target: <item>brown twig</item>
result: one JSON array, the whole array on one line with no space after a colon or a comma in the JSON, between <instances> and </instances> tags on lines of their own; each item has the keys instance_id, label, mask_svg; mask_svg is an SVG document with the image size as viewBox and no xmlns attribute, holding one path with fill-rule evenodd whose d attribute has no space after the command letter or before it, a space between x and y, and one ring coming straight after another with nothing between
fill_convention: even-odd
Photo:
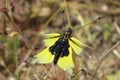
<instances>
[{"instance_id":1,"label":"brown twig","mask_svg":"<svg viewBox=\"0 0 120 80\"><path fill-rule=\"evenodd\" d=\"M79 70L76 60L76 56L74 52L73 54L73 60L75 67L75 75L76 73L75 79L78 80L79 80Z\"/></svg>"},{"instance_id":2,"label":"brown twig","mask_svg":"<svg viewBox=\"0 0 120 80\"><path fill-rule=\"evenodd\" d=\"M29 42L26 38L23 33L20 29L13 21L7 12L6 14L5 14L8 19L13 26L16 31L20 34L23 40L28 48L31 49L34 54L37 54L35 50L34 50Z\"/></svg>"},{"instance_id":3,"label":"brown twig","mask_svg":"<svg viewBox=\"0 0 120 80\"><path fill-rule=\"evenodd\" d=\"M96 69L95 70L95 71L91 80L93 80L97 73L97 72L99 69L102 63L110 53L110 52L120 44L120 41L117 42L117 43L108 50L103 53L104 55L101 59Z\"/></svg>"},{"instance_id":4,"label":"brown twig","mask_svg":"<svg viewBox=\"0 0 120 80\"><path fill-rule=\"evenodd\" d=\"M20 29L14 22L8 13L9 10L7 6L6 7L7 3L4 3L2 8L0 8L0 11L6 16L13 27L21 36L26 45L29 49L31 49L34 54L37 54L35 50L34 50L29 42L26 38L23 33ZM6 5L5 6L5 4L6 4Z\"/></svg>"},{"instance_id":5,"label":"brown twig","mask_svg":"<svg viewBox=\"0 0 120 80\"><path fill-rule=\"evenodd\" d=\"M108 15L113 15L111 16L116 15L120 15L120 8L107 8L109 9L105 11L100 8L102 7L95 5L93 2L93 5L90 5L86 4L88 5L81 3L75 3L75 1L71 1L67 3L69 4L68 5L70 9L76 10L87 9L88 11L91 10L89 11L94 11L100 13ZM75 6L77 7L74 7ZM88 8L88 6L89 6L89 7ZM114 9L114 10L113 11L113 9Z\"/></svg>"},{"instance_id":6,"label":"brown twig","mask_svg":"<svg viewBox=\"0 0 120 80\"><path fill-rule=\"evenodd\" d=\"M55 13L46 21L44 25L43 25L41 30L43 30L50 22L60 11L62 9L60 8L55 11L57 12L53 12Z\"/></svg>"},{"instance_id":7,"label":"brown twig","mask_svg":"<svg viewBox=\"0 0 120 80\"><path fill-rule=\"evenodd\" d=\"M120 29L117 23L118 22L114 22L114 27L115 25L116 30L119 34L120 36Z\"/></svg>"}]
</instances>

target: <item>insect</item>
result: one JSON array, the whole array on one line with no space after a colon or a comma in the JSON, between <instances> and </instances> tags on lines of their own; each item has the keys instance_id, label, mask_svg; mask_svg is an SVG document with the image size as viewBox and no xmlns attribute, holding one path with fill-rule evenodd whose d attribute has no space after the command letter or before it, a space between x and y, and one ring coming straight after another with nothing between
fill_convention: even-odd
<instances>
[{"instance_id":1,"label":"insect","mask_svg":"<svg viewBox=\"0 0 120 80\"><path fill-rule=\"evenodd\" d=\"M70 69L76 67L74 66L73 57L73 55L72 57L73 50L75 54L79 55L82 49L81 45L82 46L85 46L90 48L90 47L81 42L77 39L73 37L72 36L72 28L70 27L66 27L62 34L54 33L46 34L45 37L45 41L44 39L45 46L48 46L45 49L35 56L35 58L32 63L37 63L44 64L53 62L54 65L56 65L56 64L62 69L65 71L68 70L72 70ZM89 23L92 23L96 21L96 20L92 22ZM97 21L99 19L98 17Z\"/></svg>"},{"instance_id":2,"label":"insect","mask_svg":"<svg viewBox=\"0 0 120 80\"><path fill-rule=\"evenodd\" d=\"M66 71L67 70L71 69L69 68L74 68L74 66L72 54L72 50L78 55L81 51L82 50L81 46L84 45L86 44L84 44L77 39L73 37L72 36L72 30L70 28L66 28L64 32L61 35L57 33L46 34L45 37L46 37L44 41L46 47L47 45L47 48L45 49L37 55L35 56L35 60L32 61L35 63L39 63L44 64L53 62L55 66L57 64L59 67Z\"/></svg>"},{"instance_id":3,"label":"insect","mask_svg":"<svg viewBox=\"0 0 120 80\"><path fill-rule=\"evenodd\" d=\"M72 31L69 27L68 29L66 29L62 35L60 37L55 43L55 44L50 47L49 50L54 56L55 54L54 58L53 63L56 64L60 56L61 57L68 56L69 55L69 51L68 48L70 47L69 42L70 39L71 41L70 37L71 38Z\"/></svg>"}]
</instances>

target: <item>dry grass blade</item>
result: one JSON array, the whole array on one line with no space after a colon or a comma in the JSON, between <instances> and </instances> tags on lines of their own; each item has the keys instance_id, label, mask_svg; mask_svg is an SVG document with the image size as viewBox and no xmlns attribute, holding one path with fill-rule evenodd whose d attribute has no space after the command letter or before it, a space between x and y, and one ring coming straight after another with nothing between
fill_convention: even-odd
<instances>
[{"instance_id":1,"label":"dry grass blade","mask_svg":"<svg viewBox=\"0 0 120 80\"><path fill-rule=\"evenodd\" d=\"M94 80L95 75L96 77L97 72L99 69L102 63L110 53L111 51L119 45L120 45L120 41L118 42L108 50L103 53L104 54L101 59L94 73L94 75L91 80Z\"/></svg>"}]
</instances>

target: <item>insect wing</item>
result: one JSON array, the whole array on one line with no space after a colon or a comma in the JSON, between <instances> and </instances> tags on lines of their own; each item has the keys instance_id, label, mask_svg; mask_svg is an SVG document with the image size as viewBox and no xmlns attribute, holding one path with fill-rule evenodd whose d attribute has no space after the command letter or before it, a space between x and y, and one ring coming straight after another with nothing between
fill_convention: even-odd
<instances>
[{"instance_id":1,"label":"insect wing","mask_svg":"<svg viewBox=\"0 0 120 80\"><path fill-rule=\"evenodd\" d=\"M46 34L44 35L46 39L47 38L55 38L60 36L60 34L56 33L49 33L51 34Z\"/></svg>"},{"instance_id":2,"label":"insect wing","mask_svg":"<svg viewBox=\"0 0 120 80\"><path fill-rule=\"evenodd\" d=\"M58 39L60 35L61 34L56 33L52 33L50 34L45 34L45 37L44 42L45 46L50 46L54 44L55 44L55 43Z\"/></svg>"},{"instance_id":3,"label":"insect wing","mask_svg":"<svg viewBox=\"0 0 120 80\"><path fill-rule=\"evenodd\" d=\"M54 55L52 55L49 51L49 47L48 47L41 52L36 55L34 60L32 62L33 64L38 63L44 64L49 63L53 61Z\"/></svg>"},{"instance_id":4,"label":"insect wing","mask_svg":"<svg viewBox=\"0 0 120 80\"><path fill-rule=\"evenodd\" d=\"M72 69L70 68L74 68L74 65L72 55L72 50L70 46L69 48L69 55L68 56L60 57L57 64L58 64L59 67L65 71L68 71Z\"/></svg>"},{"instance_id":5,"label":"insect wing","mask_svg":"<svg viewBox=\"0 0 120 80\"><path fill-rule=\"evenodd\" d=\"M70 45L76 54L79 55L82 50L81 43L79 40L73 37L72 37L69 42Z\"/></svg>"},{"instance_id":6,"label":"insect wing","mask_svg":"<svg viewBox=\"0 0 120 80\"><path fill-rule=\"evenodd\" d=\"M70 42L70 45L76 54L79 55L82 50L82 46L84 46L92 49L92 48L85 44L81 42L77 39L73 37L72 37L69 42Z\"/></svg>"}]
</instances>

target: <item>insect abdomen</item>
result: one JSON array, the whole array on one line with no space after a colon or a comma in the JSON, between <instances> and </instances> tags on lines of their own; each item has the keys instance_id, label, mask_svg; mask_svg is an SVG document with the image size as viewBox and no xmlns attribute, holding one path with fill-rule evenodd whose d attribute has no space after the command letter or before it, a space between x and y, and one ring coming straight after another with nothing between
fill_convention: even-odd
<instances>
[{"instance_id":1,"label":"insect abdomen","mask_svg":"<svg viewBox=\"0 0 120 80\"><path fill-rule=\"evenodd\" d=\"M56 43L52 46L49 48L49 51L54 55L55 55L53 63L56 64L59 58L62 57L70 55L69 54L68 47L69 49L69 44L68 39L64 40L58 39L60 40L56 41Z\"/></svg>"}]
</instances>

